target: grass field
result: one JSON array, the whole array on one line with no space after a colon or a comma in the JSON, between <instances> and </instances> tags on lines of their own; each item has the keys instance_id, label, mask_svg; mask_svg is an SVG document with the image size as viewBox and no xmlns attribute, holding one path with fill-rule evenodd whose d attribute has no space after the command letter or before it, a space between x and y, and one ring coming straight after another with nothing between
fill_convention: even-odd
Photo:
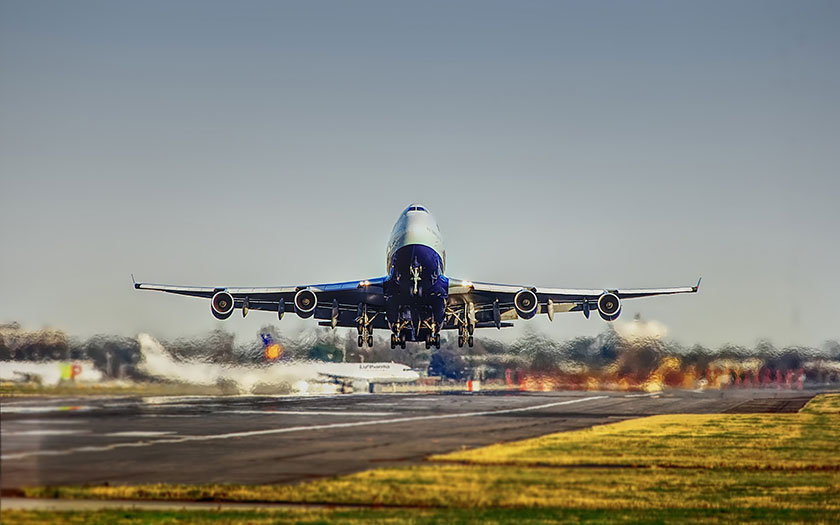
<instances>
[{"instance_id":1,"label":"grass field","mask_svg":"<svg viewBox=\"0 0 840 525\"><path fill-rule=\"evenodd\" d=\"M840 394L816 397L799 414L711 415L656 416L431 457L429 464L400 468L385 468L293 486L185 485L31 488L26 495L43 497L247 501L271 501L386 506L413 506L417 509L360 509L340 515L328 510L252 517L257 520L315 523L319 520L352 522L373 519L388 522L435 523L479 520L489 522L666 522L698 521L713 522L836 522L840 513ZM25 522L25 513L3 513L4 522ZM232 513L202 516L210 521L227 515L230 523L239 521Z\"/></svg>"}]
</instances>

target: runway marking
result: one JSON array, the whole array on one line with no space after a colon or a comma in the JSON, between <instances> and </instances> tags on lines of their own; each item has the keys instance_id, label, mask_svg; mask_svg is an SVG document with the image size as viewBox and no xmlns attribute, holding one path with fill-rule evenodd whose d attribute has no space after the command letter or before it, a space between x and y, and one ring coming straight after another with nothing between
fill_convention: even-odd
<instances>
[{"instance_id":1,"label":"runway marking","mask_svg":"<svg viewBox=\"0 0 840 525\"><path fill-rule=\"evenodd\" d=\"M658 396L662 394L662 392L649 392L651 393L639 394L633 394L625 395L622 397L629 398L636 398L649 397Z\"/></svg>"},{"instance_id":2,"label":"runway marking","mask_svg":"<svg viewBox=\"0 0 840 525\"><path fill-rule=\"evenodd\" d=\"M419 416L402 417L389 419L315 425L250 431L235 432L219 434L183 436L175 438L167 438L151 441L143 441L96 446L87 446L62 450L41 450L4 455L0 456L0 460L4 461L17 460L35 456L52 456L67 455L79 452L104 452L122 448L133 448L150 446L160 444L174 444L201 441L222 440L227 439L330 429L402 423L406 422L448 419L506 414L532 411L559 406L609 398L609 396L593 396L582 398L517 408L472 412Z\"/></svg>"},{"instance_id":3,"label":"runway marking","mask_svg":"<svg viewBox=\"0 0 840 525\"><path fill-rule=\"evenodd\" d=\"M118 431L120 432L115 432L103 434L104 436L113 437L155 437L174 434L177 432L171 431Z\"/></svg>"},{"instance_id":4,"label":"runway marking","mask_svg":"<svg viewBox=\"0 0 840 525\"><path fill-rule=\"evenodd\" d=\"M61 406L55 405L57 406L4 406L0 407L0 413L27 414L34 414L65 411L85 411L92 410L94 407L82 405L65 405Z\"/></svg>"},{"instance_id":5,"label":"runway marking","mask_svg":"<svg viewBox=\"0 0 840 525\"><path fill-rule=\"evenodd\" d=\"M0 431L3 436L55 436L62 435L83 434L90 433L86 430L82 430L41 429L37 430L15 431Z\"/></svg>"},{"instance_id":6,"label":"runway marking","mask_svg":"<svg viewBox=\"0 0 840 525\"><path fill-rule=\"evenodd\" d=\"M340 416L384 416L395 415L395 412L356 412L336 410L314 410L310 411L306 410L263 410L244 409L240 410L229 410L221 411L218 413L231 414L246 414L269 415L317 415Z\"/></svg>"}]
</instances>

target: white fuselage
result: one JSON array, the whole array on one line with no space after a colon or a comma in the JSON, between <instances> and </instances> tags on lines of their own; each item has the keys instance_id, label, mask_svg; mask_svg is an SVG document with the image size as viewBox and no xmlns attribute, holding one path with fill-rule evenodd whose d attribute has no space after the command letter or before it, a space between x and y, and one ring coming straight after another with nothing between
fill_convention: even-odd
<instances>
[{"instance_id":1,"label":"white fuselage","mask_svg":"<svg viewBox=\"0 0 840 525\"><path fill-rule=\"evenodd\" d=\"M436 252L441 262L440 274L445 271L446 257L442 236L437 223L433 216L421 205L413 204L406 209L399 217L392 230L386 252L386 271L390 273L394 256L399 249L411 245L427 246Z\"/></svg>"},{"instance_id":2,"label":"white fuselage","mask_svg":"<svg viewBox=\"0 0 840 525\"><path fill-rule=\"evenodd\" d=\"M413 382L419 378L419 373L404 364L376 362L377 363L318 363L317 369L320 374L357 381L365 381L371 383Z\"/></svg>"}]
</instances>

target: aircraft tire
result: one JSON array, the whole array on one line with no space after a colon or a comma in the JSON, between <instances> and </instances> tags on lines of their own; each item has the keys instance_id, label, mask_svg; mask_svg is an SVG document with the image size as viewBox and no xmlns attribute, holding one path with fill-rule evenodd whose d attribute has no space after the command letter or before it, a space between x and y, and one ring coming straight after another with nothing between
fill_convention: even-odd
<instances>
[{"instance_id":1,"label":"aircraft tire","mask_svg":"<svg viewBox=\"0 0 840 525\"><path fill-rule=\"evenodd\" d=\"M372 335L368 335L367 339L367 343L368 347L373 348L374 340Z\"/></svg>"},{"instance_id":2,"label":"aircraft tire","mask_svg":"<svg viewBox=\"0 0 840 525\"><path fill-rule=\"evenodd\" d=\"M362 335L359 335L358 338L358 347L360 348L363 346L364 340Z\"/></svg>"},{"instance_id":3,"label":"aircraft tire","mask_svg":"<svg viewBox=\"0 0 840 525\"><path fill-rule=\"evenodd\" d=\"M474 345L474 338L471 334L468 338L468 346L472 348Z\"/></svg>"}]
</instances>

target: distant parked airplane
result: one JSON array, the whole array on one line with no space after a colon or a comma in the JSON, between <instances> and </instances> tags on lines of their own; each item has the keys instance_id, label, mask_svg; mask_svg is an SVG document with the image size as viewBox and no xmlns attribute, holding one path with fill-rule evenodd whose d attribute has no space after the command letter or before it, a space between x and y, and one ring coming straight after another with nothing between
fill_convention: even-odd
<instances>
[{"instance_id":1,"label":"distant parked airplane","mask_svg":"<svg viewBox=\"0 0 840 525\"><path fill-rule=\"evenodd\" d=\"M427 348L440 345L440 330L458 329L458 346L473 345L474 328L513 326L509 321L520 318L529 319L543 312L553 321L554 313L580 311L586 318L595 309L605 321L613 321L619 317L622 299L697 292L700 284L688 287L644 289L565 289L489 283L455 279L445 276L446 253L437 223L424 206L414 203L401 214L394 227L386 251L387 276L339 283L254 288L218 287L187 287L134 282L135 289L152 290L211 299L211 311L217 319L227 319L237 307L246 315L250 309L275 311L281 320L285 312L294 312L302 318L315 317L324 326L356 327L358 334L358 346L373 346L373 329L386 329L391 333L391 349L399 345L404 349L407 341L424 341Z\"/></svg>"}]
</instances>

